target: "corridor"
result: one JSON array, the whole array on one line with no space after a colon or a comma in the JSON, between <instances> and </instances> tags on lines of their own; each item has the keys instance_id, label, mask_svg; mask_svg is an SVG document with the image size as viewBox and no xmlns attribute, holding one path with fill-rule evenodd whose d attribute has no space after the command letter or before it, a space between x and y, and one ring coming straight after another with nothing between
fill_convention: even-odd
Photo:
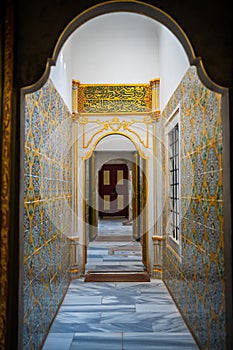
<instances>
[{"instance_id":1,"label":"corridor","mask_svg":"<svg viewBox=\"0 0 233 350\"><path fill-rule=\"evenodd\" d=\"M226 247L224 203L225 179L223 168L223 116L225 101L221 91L208 88L201 80L196 66L190 66L182 46L169 30L141 15L131 13L113 13L97 17L75 30L60 53L48 79L44 84L25 91L24 108L24 169L22 205L20 215L20 285L22 289L20 305L23 350L60 349L120 349L196 349L195 340L201 350L226 349L229 305L227 300ZM90 70L88 58L91 51L96 53L95 72ZM132 225L123 225L116 217L132 221ZM95 39L95 33L101 33L99 45ZM120 46L116 46L113 37L118 39ZM70 47L75 48L71 56ZM142 42L147 50L142 50Z\"/></svg>"},{"instance_id":2,"label":"corridor","mask_svg":"<svg viewBox=\"0 0 233 350\"><path fill-rule=\"evenodd\" d=\"M232 222L232 104L231 15L225 3L195 2L185 4L181 1L168 2L131 0L88 1L3 0L0 4L1 139L0 280L0 350L85 349L175 349L232 350ZM107 215L130 220L131 225L121 225L117 220L107 224Z\"/></svg>"},{"instance_id":3,"label":"corridor","mask_svg":"<svg viewBox=\"0 0 233 350\"><path fill-rule=\"evenodd\" d=\"M153 279L149 282L110 282L97 282L85 283L83 277L72 281L63 302L53 323L46 341L42 350L74 350L78 349L87 350L115 350L178 349L198 349L196 344L183 320L166 287L161 280ZM143 271L140 243L133 240L132 235L132 226L122 225L122 220L103 220L99 222L97 239L89 244L87 258L86 271L120 271Z\"/></svg>"}]
</instances>

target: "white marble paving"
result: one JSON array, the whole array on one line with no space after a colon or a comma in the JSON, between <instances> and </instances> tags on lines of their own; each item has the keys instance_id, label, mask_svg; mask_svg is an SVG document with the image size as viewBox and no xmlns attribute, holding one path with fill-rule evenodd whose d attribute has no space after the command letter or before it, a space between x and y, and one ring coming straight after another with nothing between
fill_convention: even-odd
<instances>
[{"instance_id":1,"label":"white marble paving","mask_svg":"<svg viewBox=\"0 0 233 350\"><path fill-rule=\"evenodd\" d=\"M85 283L83 279L78 279L71 282L69 289L50 330L50 332L44 345L43 350L73 350L86 349L90 350L94 349L109 350L115 349L126 350L148 350L152 349L171 350L197 350L198 348L192 336L165 286L161 280L152 280L151 282L127 283L123 282L113 283Z\"/></svg>"},{"instance_id":2,"label":"white marble paving","mask_svg":"<svg viewBox=\"0 0 233 350\"><path fill-rule=\"evenodd\" d=\"M128 304L133 303L136 305L136 309L139 310L139 306L141 303L144 308L146 304L147 305L149 310L151 310L150 306L153 306L158 309L158 305L167 306L169 307L174 305L174 303L171 298L166 298L165 296L158 293L155 295L157 296L156 301L153 294L151 295L148 293L142 295L142 294L133 295L129 293L129 295L124 295L123 297L120 293L120 295L110 296L103 297L102 302L104 304Z\"/></svg>"},{"instance_id":3,"label":"white marble paving","mask_svg":"<svg viewBox=\"0 0 233 350\"><path fill-rule=\"evenodd\" d=\"M161 313L161 311L153 312L126 312L122 311L120 312L113 312L110 314L105 312L101 314L100 321L100 323L108 323L112 324L117 323L143 323L145 322L153 324L156 323L162 323L163 327L163 331L166 332L167 329L170 329L170 324L172 320L173 323L175 327L175 323L174 321L175 317L179 322L179 317L176 318L175 315L168 312L165 314L166 313Z\"/></svg>"},{"instance_id":4,"label":"white marble paving","mask_svg":"<svg viewBox=\"0 0 233 350\"><path fill-rule=\"evenodd\" d=\"M123 349L122 342L122 333L112 333L108 332L110 333L81 333L75 334L70 350L81 350L79 349L86 350L121 350Z\"/></svg>"},{"instance_id":5,"label":"white marble paving","mask_svg":"<svg viewBox=\"0 0 233 350\"><path fill-rule=\"evenodd\" d=\"M123 235L132 236L132 225L122 225L122 222L127 221L127 220L123 218L124 219L113 218L109 219L105 218L107 219L103 219L98 222L98 234L99 236L112 235Z\"/></svg>"},{"instance_id":6,"label":"white marble paving","mask_svg":"<svg viewBox=\"0 0 233 350\"><path fill-rule=\"evenodd\" d=\"M119 312L123 312L127 311L134 312L136 311L136 308L134 304L122 304L120 303L116 305L108 304L100 304L92 305L94 304L88 305L87 304L81 305L77 305L61 306L60 311L63 312L88 312L86 313L93 312L102 312L100 313L110 312L112 313L116 311Z\"/></svg>"},{"instance_id":7,"label":"white marble paving","mask_svg":"<svg viewBox=\"0 0 233 350\"><path fill-rule=\"evenodd\" d=\"M102 303L102 301L103 297L101 296L77 296L77 293L72 291L68 291L65 298L64 299L61 307L65 307L70 306L70 307L77 306L82 305L80 306L87 305L97 305Z\"/></svg>"},{"instance_id":8,"label":"white marble paving","mask_svg":"<svg viewBox=\"0 0 233 350\"><path fill-rule=\"evenodd\" d=\"M180 349L189 350L194 350L198 349L192 338L189 334L185 333L179 333L175 334L173 333L169 334L169 333L164 334L160 333L146 333L142 334L133 332L135 333L123 333L123 345L122 350L182 350Z\"/></svg>"},{"instance_id":9,"label":"white marble paving","mask_svg":"<svg viewBox=\"0 0 233 350\"><path fill-rule=\"evenodd\" d=\"M109 252L108 250L104 249L100 250L102 249L92 249L91 251L90 249L88 253L91 259L93 255L97 255L97 256L101 255L103 256L107 256Z\"/></svg>"},{"instance_id":10,"label":"white marble paving","mask_svg":"<svg viewBox=\"0 0 233 350\"><path fill-rule=\"evenodd\" d=\"M153 279L149 282L115 282L85 283L83 277L71 282L66 295L54 321L42 350L177 350L197 350L198 348L194 340L163 282L159 280ZM144 265L142 264L140 243L134 241L132 235L132 226L123 226L119 220L104 220L99 223L98 236L117 235L127 235L133 239L128 242L92 242L88 245L86 271L144 271Z\"/></svg>"},{"instance_id":11,"label":"white marble paving","mask_svg":"<svg viewBox=\"0 0 233 350\"><path fill-rule=\"evenodd\" d=\"M47 337L46 342L43 348L43 349L56 350L69 350L74 337L74 333L73 332L69 333L62 333L62 336L60 332L58 333L56 333L50 332Z\"/></svg>"},{"instance_id":12,"label":"white marble paving","mask_svg":"<svg viewBox=\"0 0 233 350\"><path fill-rule=\"evenodd\" d=\"M96 240L92 242L89 242L87 249L87 262L85 267L85 271L103 271L110 270L117 271L115 270L125 271L129 270L138 271L143 271L145 267L142 262L142 248L140 243L135 241L132 235L132 226L125 226L121 224L126 219L115 219L111 220L105 219L99 221L98 226L98 237L113 237L114 239L118 236L124 236L129 238L128 242L114 241L100 241Z\"/></svg>"},{"instance_id":13,"label":"white marble paving","mask_svg":"<svg viewBox=\"0 0 233 350\"><path fill-rule=\"evenodd\" d=\"M148 332L153 332L152 324L149 322L144 322L143 324L140 322L138 322L133 323L128 323L130 324L122 323L113 323L115 324L107 323L99 323L93 324L95 323L84 324L80 324L79 327L78 332L120 332L124 333L131 332L139 332L143 333Z\"/></svg>"},{"instance_id":14,"label":"white marble paving","mask_svg":"<svg viewBox=\"0 0 233 350\"><path fill-rule=\"evenodd\" d=\"M158 312L163 311L165 314L166 310L169 314L173 314L171 313L176 312L176 307L175 305L170 303L168 304L161 304L153 303L153 302L146 305L144 304L146 303L135 304L136 310L136 312L145 312L143 313L150 312L148 313L154 312Z\"/></svg>"}]
</instances>

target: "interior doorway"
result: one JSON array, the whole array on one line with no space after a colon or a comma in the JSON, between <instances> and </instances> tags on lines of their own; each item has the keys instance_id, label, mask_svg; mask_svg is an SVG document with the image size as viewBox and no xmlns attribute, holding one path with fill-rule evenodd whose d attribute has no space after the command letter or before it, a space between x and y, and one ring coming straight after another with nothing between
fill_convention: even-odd
<instances>
[{"instance_id":1,"label":"interior doorway","mask_svg":"<svg viewBox=\"0 0 233 350\"><path fill-rule=\"evenodd\" d=\"M132 272L135 275L143 273L142 277L145 278L144 273L145 268L142 257L142 246L141 241L137 241L133 235L132 212L132 204L134 189L131 182L131 175L133 166L132 164L128 167L126 159L120 158L120 154L116 151L115 160L111 153L112 159L100 166L100 170L96 165L96 161L98 164L98 155L93 154L89 161L89 177L85 178L88 185L85 186L87 190L86 196L90 200L88 204L88 215L90 215L87 227L87 235L90 239L87 243L85 271L85 279L87 282L94 281L105 281L114 278L118 278L120 282L127 278L132 278ZM93 191L95 195L90 196ZM100 159L104 158L103 153ZM92 171L90 173L90 163ZM94 228L93 223L97 223ZM95 220L92 219L95 214Z\"/></svg>"},{"instance_id":2,"label":"interior doorway","mask_svg":"<svg viewBox=\"0 0 233 350\"><path fill-rule=\"evenodd\" d=\"M92 153L84 162L83 188L85 189L84 198L85 222L85 230L84 234L85 240L85 275L98 271L134 272L139 273L147 271L148 255L147 212L148 188L146 178L148 158L143 159L143 153L137 150L135 142L122 135L115 134L103 137L98 143ZM120 151L116 151L116 147L120 145L125 148Z\"/></svg>"},{"instance_id":3,"label":"interior doorway","mask_svg":"<svg viewBox=\"0 0 233 350\"><path fill-rule=\"evenodd\" d=\"M98 184L99 204L99 218L108 217L123 217L128 218L129 212L129 199L128 176L128 168L126 164L104 164L98 174L98 178L99 180Z\"/></svg>"}]
</instances>

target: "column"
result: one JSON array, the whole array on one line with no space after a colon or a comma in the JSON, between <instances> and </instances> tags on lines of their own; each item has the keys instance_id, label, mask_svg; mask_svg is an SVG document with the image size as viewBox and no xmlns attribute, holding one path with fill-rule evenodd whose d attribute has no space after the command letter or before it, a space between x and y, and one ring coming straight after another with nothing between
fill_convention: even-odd
<instances>
[{"instance_id":1,"label":"column","mask_svg":"<svg viewBox=\"0 0 233 350\"><path fill-rule=\"evenodd\" d=\"M153 273L153 277L161 279L162 277L163 268L162 267L162 248L164 239L163 237L154 235L153 237L152 235L152 239L154 247L154 254Z\"/></svg>"},{"instance_id":2,"label":"column","mask_svg":"<svg viewBox=\"0 0 233 350\"><path fill-rule=\"evenodd\" d=\"M71 114L78 114L79 109L78 106L78 96L80 81L74 80L72 80L72 111L73 113Z\"/></svg>"},{"instance_id":3,"label":"column","mask_svg":"<svg viewBox=\"0 0 233 350\"><path fill-rule=\"evenodd\" d=\"M152 106L151 117L153 121L155 121L159 118L160 114L160 105L159 96L160 84L160 80L161 79L157 78L150 81L151 88Z\"/></svg>"},{"instance_id":4,"label":"column","mask_svg":"<svg viewBox=\"0 0 233 350\"><path fill-rule=\"evenodd\" d=\"M70 271L71 279L75 279L78 278L79 272L78 261L78 257L77 255L78 253L79 237L67 237L69 238L70 250Z\"/></svg>"}]
</instances>

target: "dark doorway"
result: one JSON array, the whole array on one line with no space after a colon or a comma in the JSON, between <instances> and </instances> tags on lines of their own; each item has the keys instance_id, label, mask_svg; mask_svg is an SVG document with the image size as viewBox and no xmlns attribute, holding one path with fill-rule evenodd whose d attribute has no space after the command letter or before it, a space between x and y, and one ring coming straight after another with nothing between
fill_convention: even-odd
<instances>
[{"instance_id":1,"label":"dark doorway","mask_svg":"<svg viewBox=\"0 0 233 350\"><path fill-rule=\"evenodd\" d=\"M126 164L104 164L99 172L99 216L102 217L108 216L106 217L121 216L128 217L129 213L129 209L128 178L128 168Z\"/></svg>"}]
</instances>

